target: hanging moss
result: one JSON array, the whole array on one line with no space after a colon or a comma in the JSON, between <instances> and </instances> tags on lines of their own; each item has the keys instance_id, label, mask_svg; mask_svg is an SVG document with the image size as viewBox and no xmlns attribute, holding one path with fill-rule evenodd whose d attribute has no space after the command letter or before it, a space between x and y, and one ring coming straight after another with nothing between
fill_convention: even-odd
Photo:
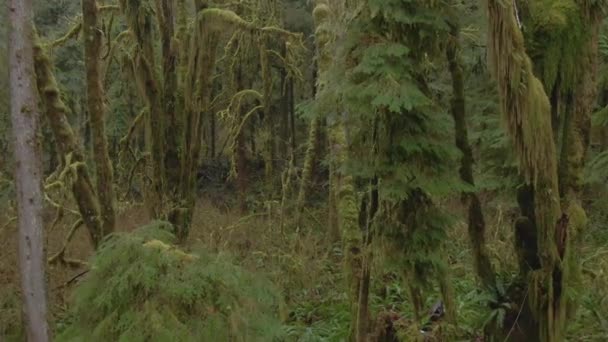
<instances>
[{"instance_id":1,"label":"hanging moss","mask_svg":"<svg viewBox=\"0 0 608 342\"><path fill-rule=\"evenodd\" d=\"M567 249L567 223L558 223L564 221L559 201L556 151L554 143L549 101L542 84L533 74L532 63L526 52L524 38L518 25L512 1L504 2L488 0L490 34L490 55L493 73L497 80L503 114L519 160L520 168L527 181L533 188L534 202L534 221L537 231L538 256L541 268L533 270L529 273L528 293L532 311L538 323L538 330L541 341L553 341L562 339L566 319L567 297L562 291L564 284L568 282L565 266L569 261L562 259L570 253L560 253L560 248Z\"/></svg>"}]
</instances>

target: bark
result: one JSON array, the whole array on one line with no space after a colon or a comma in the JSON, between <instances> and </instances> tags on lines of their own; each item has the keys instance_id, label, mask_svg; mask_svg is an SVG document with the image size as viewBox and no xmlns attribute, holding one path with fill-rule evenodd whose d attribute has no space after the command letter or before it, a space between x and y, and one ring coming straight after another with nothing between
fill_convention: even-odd
<instances>
[{"instance_id":1,"label":"bark","mask_svg":"<svg viewBox=\"0 0 608 342\"><path fill-rule=\"evenodd\" d=\"M67 118L68 109L61 99L59 89L53 71L52 65L41 44L36 42L34 48L34 56L37 87L45 109L45 114L50 124L58 149L65 160L69 154L76 169L76 174L72 186L72 192L89 233L93 245L96 249L104 235L99 205L85 162L82 146L77 140Z\"/></svg>"},{"instance_id":2,"label":"bark","mask_svg":"<svg viewBox=\"0 0 608 342\"><path fill-rule=\"evenodd\" d=\"M82 0L84 42L86 77L87 101L93 145L93 153L96 169L97 194L99 199L102 224L103 230L101 235L106 235L113 232L115 228L115 214L114 205L115 197L113 187L113 169L109 154L105 126L106 107L104 103L104 92L102 84L101 67L101 57L102 33L98 17L99 12L96 0Z\"/></svg>"},{"instance_id":3,"label":"bark","mask_svg":"<svg viewBox=\"0 0 608 342\"><path fill-rule=\"evenodd\" d=\"M11 103L11 117L14 142L15 170L15 181L18 207L19 249L19 260L23 305L28 341L45 342L50 340L47 319L47 304L45 274L45 253L43 243L43 209L41 148L39 139L40 117L35 90L33 47L34 36L31 0L11 0L9 9L11 26L9 42L10 83Z\"/></svg>"},{"instance_id":4,"label":"bark","mask_svg":"<svg viewBox=\"0 0 608 342\"><path fill-rule=\"evenodd\" d=\"M451 27L451 41L447 48L446 53L452 80L453 95L451 101L451 113L453 117L455 126L455 143L462 153L459 171L460 178L471 186L475 186L473 175L473 155L468 136L465 101L463 72L459 55L460 51L459 29L456 25ZM475 267L477 275L486 289L491 289L495 287L495 274L486 249L485 230L485 222L480 200L475 192L465 192L462 196L463 203L468 207L468 233L473 251Z\"/></svg>"}]
</instances>

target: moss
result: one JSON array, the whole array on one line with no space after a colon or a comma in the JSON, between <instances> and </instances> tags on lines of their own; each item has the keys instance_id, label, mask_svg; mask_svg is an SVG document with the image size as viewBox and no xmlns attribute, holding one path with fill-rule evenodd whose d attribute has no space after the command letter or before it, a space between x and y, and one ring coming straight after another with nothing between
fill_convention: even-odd
<instances>
[{"instance_id":1,"label":"moss","mask_svg":"<svg viewBox=\"0 0 608 342\"><path fill-rule=\"evenodd\" d=\"M320 126L320 119L316 116L310 124L310 127L308 135L308 140L305 147L307 147L305 156L297 202L298 209L298 213L297 215L301 217L304 207L306 203L311 186L312 178L315 165L319 150L319 143L321 131ZM301 224L301 220L297 219L297 225Z\"/></svg>"},{"instance_id":2,"label":"moss","mask_svg":"<svg viewBox=\"0 0 608 342\"><path fill-rule=\"evenodd\" d=\"M90 123L93 146L93 155L96 171L96 190L100 205L100 210L103 227L103 237L115 230L115 196L113 188L113 167L110 159L106 134L105 123L106 107L104 101L104 90L102 85L101 60L102 31L99 24L97 4L96 0L84 0L82 4L83 10L83 35L88 38L84 40L85 50L86 83L87 97L87 106L90 118Z\"/></svg>"},{"instance_id":3,"label":"moss","mask_svg":"<svg viewBox=\"0 0 608 342\"><path fill-rule=\"evenodd\" d=\"M504 4L493 0L489 0L488 5L490 16L491 59L493 63L493 71L498 83L503 114L506 118L508 131L515 145L522 172L533 191L533 218L529 214L527 218L535 223L540 267L529 272L528 290L531 310L537 322L538 333L541 341L550 341L561 340L563 336L569 298L563 290L573 276L568 266L572 261L573 254L570 250L568 216L563 214L559 200L557 160L552 130L550 106L543 86L539 79L534 76L532 63L526 52L523 36L513 15L513 3L510 1ZM567 0L554 2L540 1L534 4L539 6L552 5L551 10L555 9L561 11L574 9ZM571 19L572 15L558 15L554 13L547 18L552 25L564 25L564 18ZM572 66L565 65L562 59L560 67L562 81L571 82L568 72L572 70ZM551 75L545 75L551 90ZM574 48L570 53L578 53ZM562 54L558 58L567 58ZM566 84L566 90L572 84ZM548 54L549 58L557 56ZM549 64L556 63L554 59ZM572 31L576 34L577 28Z\"/></svg>"},{"instance_id":4,"label":"moss","mask_svg":"<svg viewBox=\"0 0 608 342\"><path fill-rule=\"evenodd\" d=\"M81 145L79 144L67 118L68 109L61 99L58 85L53 72L52 64L40 42L36 41L34 47L34 58L37 87L44 105L44 113L48 120L60 153L66 158L70 154L72 162L76 165L75 178L72 183L71 189L83 220L87 228L92 242L96 248L104 236L104 230L102 224L100 206L98 199L95 193L85 160Z\"/></svg>"}]
</instances>

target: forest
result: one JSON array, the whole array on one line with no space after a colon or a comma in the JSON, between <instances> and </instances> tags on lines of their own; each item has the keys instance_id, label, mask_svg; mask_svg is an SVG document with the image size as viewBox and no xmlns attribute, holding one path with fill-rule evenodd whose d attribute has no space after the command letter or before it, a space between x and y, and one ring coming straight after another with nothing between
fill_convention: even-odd
<instances>
[{"instance_id":1,"label":"forest","mask_svg":"<svg viewBox=\"0 0 608 342\"><path fill-rule=\"evenodd\" d=\"M487 341L512 342L608 341L608 21L608 0L0 0L0 341L143 341L312 342Z\"/></svg>"}]
</instances>

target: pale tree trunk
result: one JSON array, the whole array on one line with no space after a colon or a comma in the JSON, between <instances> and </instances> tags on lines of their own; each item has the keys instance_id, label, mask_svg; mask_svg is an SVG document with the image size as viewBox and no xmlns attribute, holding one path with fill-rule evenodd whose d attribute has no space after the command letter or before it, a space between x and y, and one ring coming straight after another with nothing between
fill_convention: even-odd
<instances>
[{"instance_id":1,"label":"pale tree trunk","mask_svg":"<svg viewBox=\"0 0 608 342\"><path fill-rule=\"evenodd\" d=\"M15 177L17 193L19 223L19 254L23 304L28 340L36 342L49 340L47 317L47 305L45 283L45 259L43 241L43 221L42 168L38 135L40 114L37 103L34 73L32 7L31 0L10 0L10 20L12 26L9 43L11 106L12 127L14 138L15 164Z\"/></svg>"},{"instance_id":2,"label":"pale tree trunk","mask_svg":"<svg viewBox=\"0 0 608 342\"><path fill-rule=\"evenodd\" d=\"M96 170L96 188L99 199L103 230L102 235L104 236L114 231L115 221L113 179L113 172L108 150L108 144L105 132L105 107L103 98L104 94L101 79L101 68L100 64L101 56L102 32L98 20L98 8L95 0L82 0L84 45L86 74L87 100L93 144L93 152Z\"/></svg>"}]
</instances>

